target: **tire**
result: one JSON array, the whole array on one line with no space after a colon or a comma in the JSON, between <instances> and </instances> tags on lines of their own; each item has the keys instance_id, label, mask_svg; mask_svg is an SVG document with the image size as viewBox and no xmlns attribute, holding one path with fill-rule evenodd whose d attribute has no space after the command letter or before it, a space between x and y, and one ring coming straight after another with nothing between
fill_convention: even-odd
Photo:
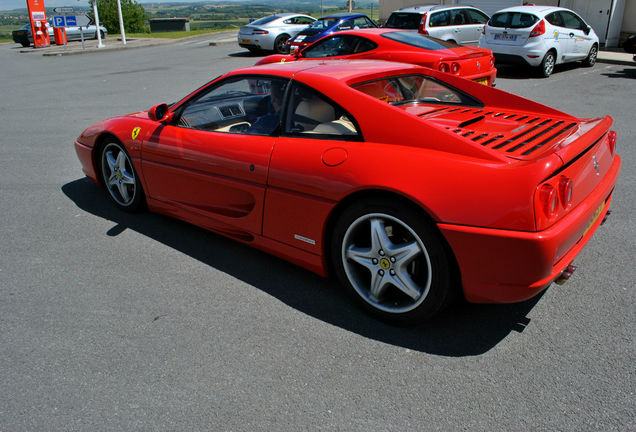
<instances>
[{"instance_id":1,"label":"tire","mask_svg":"<svg viewBox=\"0 0 636 432\"><path fill-rule=\"evenodd\" d=\"M286 34L281 34L275 39L274 46L274 51L277 53L282 54L286 54L288 53L288 49L285 43L289 40L290 36Z\"/></svg>"},{"instance_id":2,"label":"tire","mask_svg":"<svg viewBox=\"0 0 636 432\"><path fill-rule=\"evenodd\" d=\"M103 31L100 31L100 36L103 41L106 37Z\"/></svg>"},{"instance_id":3,"label":"tire","mask_svg":"<svg viewBox=\"0 0 636 432\"><path fill-rule=\"evenodd\" d=\"M363 200L345 210L335 225L330 245L330 254L334 271L340 281L360 302L364 308L380 318L401 323L415 323L430 319L450 302L452 296L451 271L453 265L441 234L425 217L410 206L398 201Z\"/></svg>"},{"instance_id":4,"label":"tire","mask_svg":"<svg viewBox=\"0 0 636 432\"><path fill-rule=\"evenodd\" d=\"M23 47L28 47L30 46L30 42L27 40L23 40L20 42Z\"/></svg>"},{"instance_id":5,"label":"tire","mask_svg":"<svg viewBox=\"0 0 636 432\"><path fill-rule=\"evenodd\" d=\"M109 197L120 209L130 212L135 212L141 210L144 206L145 202L143 189L130 158L123 146L119 143L114 141L108 141L102 148L100 156L100 163L103 183Z\"/></svg>"},{"instance_id":6,"label":"tire","mask_svg":"<svg viewBox=\"0 0 636 432\"><path fill-rule=\"evenodd\" d=\"M548 78L552 73L554 69L556 58L554 51L548 51L545 55L543 59L539 68L539 72L541 77Z\"/></svg>"},{"instance_id":7,"label":"tire","mask_svg":"<svg viewBox=\"0 0 636 432\"><path fill-rule=\"evenodd\" d=\"M587 57L583 62L584 67L593 67L595 64L597 59L598 53L598 47L595 43L590 50Z\"/></svg>"}]
</instances>

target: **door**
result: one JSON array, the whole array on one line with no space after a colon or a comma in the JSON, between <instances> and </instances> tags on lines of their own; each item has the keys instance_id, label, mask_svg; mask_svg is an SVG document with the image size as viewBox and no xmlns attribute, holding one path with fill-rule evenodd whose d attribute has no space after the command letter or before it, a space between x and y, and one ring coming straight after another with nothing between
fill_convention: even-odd
<instances>
[{"instance_id":1,"label":"door","mask_svg":"<svg viewBox=\"0 0 636 432\"><path fill-rule=\"evenodd\" d=\"M244 231L256 234L261 233L262 211L270 157L278 134L276 117L279 110L286 81L270 78L251 77L231 77L196 95L178 110L173 124L160 125L142 145L142 169L148 194L151 198L171 205L180 210L216 221L217 229L231 231L234 235Z\"/></svg>"},{"instance_id":2,"label":"door","mask_svg":"<svg viewBox=\"0 0 636 432\"><path fill-rule=\"evenodd\" d=\"M582 19L572 12L566 11L560 11L559 13L561 16L565 30L563 36L568 42L564 60L567 61L583 60L587 55L595 40L591 36L591 32L587 31L588 26Z\"/></svg>"},{"instance_id":3,"label":"door","mask_svg":"<svg viewBox=\"0 0 636 432\"><path fill-rule=\"evenodd\" d=\"M593 28L599 38L599 43L604 43L609 23L612 4L612 0L562 0L560 4L561 6L572 10L575 12Z\"/></svg>"}]
</instances>

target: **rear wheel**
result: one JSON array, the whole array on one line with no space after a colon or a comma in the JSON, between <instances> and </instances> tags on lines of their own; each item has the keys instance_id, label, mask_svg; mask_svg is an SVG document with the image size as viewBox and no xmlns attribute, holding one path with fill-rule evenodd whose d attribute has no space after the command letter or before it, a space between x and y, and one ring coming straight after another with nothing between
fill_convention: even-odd
<instances>
[{"instance_id":1,"label":"rear wheel","mask_svg":"<svg viewBox=\"0 0 636 432\"><path fill-rule=\"evenodd\" d=\"M545 55L540 66L539 72L541 76L546 78L550 76L553 72L556 60L556 57L553 51L548 51Z\"/></svg>"},{"instance_id":2,"label":"rear wheel","mask_svg":"<svg viewBox=\"0 0 636 432\"><path fill-rule=\"evenodd\" d=\"M331 244L331 254L333 267L341 283L349 289L367 310L385 319L403 322L418 322L432 317L446 305L451 297L451 261L440 234L425 218L411 207L400 202L364 200L346 209L335 226Z\"/></svg>"},{"instance_id":3,"label":"rear wheel","mask_svg":"<svg viewBox=\"0 0 636 432\"><path fill-rule=\"evenodd\" d=\"M598 53L598 48L596 44L594 44L590 50L586 59L583 61L583 65L587 67L591 67L595 65L597 59Z\"/></svg>"},{"instance_id":4,"label":"rear wheel","mask_svg":"<svg viewBox=\"0 0 636 432\"><path fill-rule=\"evenodd\" d=\"M118 142L110 141L105 144L102 150L100 159L101 163L102 180L108 193L109 198L120 208L126 211L132 212L137 211L142 209L144 204L144 193L140 182L130 158L122 145Z\"/></svg>"},{"instance_id":5,"label":"rear wheel","mask_svg":"<svg viewBox=\"0 0 636 432\"><path fill-rule=\"evenodd\" d=\"M23 40L20 42L23 47L28 47L30 46L30 42L27 40Z\"/></svg>"},{"instance_id":6,"label":"rear wheel","mask_svg":"<svg viewBox=\"0 0 636 432\"><path fill-rule=\"evenodd\" d=\"M277 53L282 54L286 54L288 51L286 44L290 37L289 35L285 34L281 34L275 39L274 46L274 51Z\"/></svg>"}]
</instances>

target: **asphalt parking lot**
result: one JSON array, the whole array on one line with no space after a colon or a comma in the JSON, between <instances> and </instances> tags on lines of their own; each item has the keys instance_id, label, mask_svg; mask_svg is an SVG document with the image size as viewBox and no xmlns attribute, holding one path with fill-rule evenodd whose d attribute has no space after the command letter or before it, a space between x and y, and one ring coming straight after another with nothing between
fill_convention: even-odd
<instances>
[{"instance_id":1,"label":"asphalt parking lot","mask_svg":"<svg viewBox=\"0 0 636 432\"><path fill-rule=\"evenodd\" d=\"M594 68L559 67L549 79L539 79L520 69L502 68L497 87L581 117L613 116L623 163L610 218L576 259L577 271L565 286L554 285L537 298L515 305L456 305L437 321L412 328L398 328L379 322L359 311L335 283L243 245L166 217L147 213L132 215L117 211L98 188L83 177L72 143L85 127L110 116L146 109L160 102L173 102L226 70L252 64L258 59L233 44L210 45L203 37L165 45L67 56L47 56L21 52L18 44L0 44L2 106L0 110L1 229L0 304L0 431L67 430L199 430L256 431L341 430L345 431L500 430L635 430L635 257L636 65L597 64Z\"/></svg>"}]
</instances>

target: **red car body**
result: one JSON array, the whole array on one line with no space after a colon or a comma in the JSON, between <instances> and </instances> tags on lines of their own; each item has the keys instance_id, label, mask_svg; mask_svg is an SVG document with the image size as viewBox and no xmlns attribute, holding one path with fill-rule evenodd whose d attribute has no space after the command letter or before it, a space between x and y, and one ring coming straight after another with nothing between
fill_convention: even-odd
<instances>
[{"instance_id":1,"label":"red car body","mask_svg":"<svg viewBox=\"0 0 636 432\"><path fill-rule=\"evenodd\" d=\"M491 51L483 48L461 45L421 35L414 31L399 30L382 28L344 31L326 36L293 54L287 55L271 55L263 58L256 63L257 65L269 63L301 60L336 59L368 59L383 60L415 64L455 75L487 85L494 86L497 71L494 65L494 57Z\"/></svg>"},{"instance_id":2,"label":"red car body","mask_svg":"<svg viewBox=\"0 0 636 432\"><path fill-rule=\"evenodd\" d=\"M272 253L323 276L333 270L332 264L344 262L346 271L353 271L348 262L333 257L340 249L345 257L355 248L331 244L339 237L333 234L352 208L374 208L375 201L408 209L414 222L402 224L420 234L415 225L422 223L429 232L414 238L418 245L423 244L430 269L440 259L425 238L430 237L446 257L450 274L470 302L516 302L531 298L568 272L568 267L606 217L620 169L620 157L615 153L616 133L610 130L612 118L580 119L506 92L418 66L369 60L277 63L235 70L210 82L171 107L162 104L147 111L104 120L86 129L74 143L85 176L119 194L124 170L111 169L125 153L103 149L112 141L124 148L136 172L139 190L150 210L178 218ZM231 132L243 119L236 115L233 125L217 130L203 130L183 125L177 120L210 89L219 89L245 78L278 78L292 86L286 97L289 104L295 87L310 88L342 108L356 131L354 135L304 134L283 128L267 136ZM387 86L395 77L413 79L428 86L426 96L399 102ZM379 291L372 291L366 303L390 318L412 310L410 306L395 310L376 302ZM380 256L375 264L393 272L390 262ZM385 221L402 218L401 213L388 211ZM381 236L394 234L386 228L373 231Z\"/></svg>"}]
</instances>

